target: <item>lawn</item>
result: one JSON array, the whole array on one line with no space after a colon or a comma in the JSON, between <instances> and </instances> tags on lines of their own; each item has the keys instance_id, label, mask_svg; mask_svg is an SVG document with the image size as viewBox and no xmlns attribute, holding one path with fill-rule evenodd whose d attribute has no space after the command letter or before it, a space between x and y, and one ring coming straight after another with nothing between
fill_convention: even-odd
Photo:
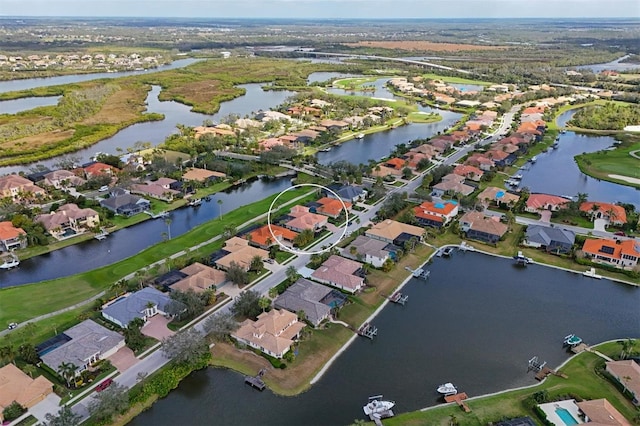
<instances>
[{"instance_id":1,"label":"lawn","mask_svg":"<svg viewBox=\"0 0 640 426\"><path fill-rule=\"evenodd\" d=\"M582 172L595 178L633 187L640 188L640 159L632 157L630 153L635 151L636 155L640 157L640 142L625 142L612 151L604 150L596 152L579 155L575 157L576 162ZM629 177L636 179L636 183L612 177L610 175L619 175ZM639 140L636 136L635 140Z\"/></svg>"},{"instance_id":2,"label":"lawn","mask_svg":"<svg viewBox=\"0 0 640 426\"><path fill-rule=\"evenodd\" d=\"M372 83L381 78L385 78L385 76L373 76L371 77L364 77L346 78L334 81L333 86L341 89L348 90L362 90L365 85Z\"/></svg>"},{"instance_id":3,"label":"lawn","mask_svg":"<svg viewBox=\"0 0 640 426\"><path fill-rule=\"evenodd\" d=\"M543 383L530 388L508 392L499 395L477 398L466 403L471 409L471 413L464 413L457 405L450 405L432 408L425 411L416 411L399 415L384 422L388 425L448 425L452 414L456 417L460 425L483 426L501 419L525 416L529 416L537 419L536 415L523 404L524 400L535 392L544 390L548 392L550 399L563 395L576 395L584 399L593 399L606 398L610 402L629 419L633 418L638 412L609 381L595 374L594 369L604 361L592 353L585 352L576 356L560 370L568 376L567 379L551 376ZM598 350L610 356L618 355L621 347L616 342L598 345Z\"/></svg>"},{"instance_id":4,"label":"lawn","mask_svg":"<svg viewBox=\"0 0 640 426\"><path fill-rule=\"evenodd\" d=\"M249 220L253 220L266 213L275 195L225 214L222 220L213 220L199 226L180 236L153 246L136 255L110 265L80 274L39 283L7 288L0 290L0 297L3 303L0 312L0 323L19 322L66 307L85 300L108 288L112 283L153 263L222 234L227 227L238 227ZM282 204L306 193L304 188L286 192L280 198ZM189 252L190 257L202 251ZM215 241L210 246L216 246Z\"/></svg>"},{"instance_id":5,"label":"lawn","mask_svg":"<svg viewBox=\"0 0 640 426\"><path fill-rule=\"evenodd\" d=\"M432 123L437 122L442 120L442 116L436 113L416 112L411 112L407 118L408 121L414 123Z\"/></svg>"}]
</instances>

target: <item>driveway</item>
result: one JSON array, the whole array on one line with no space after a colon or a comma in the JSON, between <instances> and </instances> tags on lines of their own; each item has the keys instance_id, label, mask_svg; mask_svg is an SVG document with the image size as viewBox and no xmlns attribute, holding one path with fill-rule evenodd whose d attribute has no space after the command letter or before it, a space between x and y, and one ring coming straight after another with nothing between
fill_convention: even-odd
<instances>
[{"instance_id":1,"label":"driveway","mask_svg":"<svg viewBox=\"0 0 640 426\"><path fill-rule=\"evenodd\" d=\"M606 225L608 225L608 220L604 219L595 219L594 222L594 230L601 231L606 231Z\"/></svg>"},{"instance_id":2,"label":"driveway","mask_svg":"<svg viewBox=\"0 0 640 426\"><path fill-rule=\"evenodd\" d=\"M35 405L29 409L29 413L30 413L40 421L43 422L46 420L45 417L47 413L56 414L60 409L59 405L61 398L55 394L51 392L46 398Z\"/></svg>"},{"instance_id":3,"label":"driveway","mask_svg":"<svg viewBox=\"0 0 640 426\"><path fill-rule=\"evenodd\" d=\"M166 337L170 337L176 333L166 328L169 321L168 319L161 315L154 315L140 331L147 336L152 337L160 341Z\"/></svg>"},{"instance_id":4,"label":"driveway","mask_svg":"<svg viewBox=\"0 0 640 426\"><path fill-rule=\"evenodd\" d=\"M129 348L125 346L121 348L114 354L107 358L111 361L111 362L117 369L121 373L126 370L139 361L135 356L133 351Z\"/></svg>"},{"instance_id":5,"label":"driveway","mask_svg":"<svg viewBox=\"0 0 640 426\"><path fill-rule=\"evenodd\" d=\"M550 223L550 219L552 214L552 212L548 210L544 210L540 212L540 220L541 222Z\"/></svg>"}]
</instances>

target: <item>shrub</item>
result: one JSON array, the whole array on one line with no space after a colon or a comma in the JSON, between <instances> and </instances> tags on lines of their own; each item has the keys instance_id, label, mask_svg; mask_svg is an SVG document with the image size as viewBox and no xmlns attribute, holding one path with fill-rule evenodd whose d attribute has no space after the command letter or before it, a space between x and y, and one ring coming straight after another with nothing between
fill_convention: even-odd
<instances>
[{"instance_id":1,"label":"shrub","mask_svg":"<svg viewBox=\"0 0 640 426\"><path fill-rule=\"evenodd\" d=\"M14 400L11 404L4 408L3 412L3 416L5 420L12 420L17 418L21 416L27 410Z\"/></svg>"}]
</instances>

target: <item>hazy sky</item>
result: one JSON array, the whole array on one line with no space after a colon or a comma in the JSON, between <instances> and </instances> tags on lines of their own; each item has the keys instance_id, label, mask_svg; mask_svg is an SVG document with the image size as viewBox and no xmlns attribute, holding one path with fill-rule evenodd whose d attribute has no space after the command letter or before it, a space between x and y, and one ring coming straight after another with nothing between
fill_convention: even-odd
<instances>
[{"instance_id":1,"label":"hazy sky","mask_svg":"<svg viewBox=\"0 0 640 426\"><path fill-rule=\"evenodd\" d=\"M233 17L328 18L420 18L493 17L555 17L560 18L583 17L626 17L640 18L640 0L635 0L0 0L0 15L25 16L102 16L201 17L222 18Z\"/></svg>"}]
</instances>

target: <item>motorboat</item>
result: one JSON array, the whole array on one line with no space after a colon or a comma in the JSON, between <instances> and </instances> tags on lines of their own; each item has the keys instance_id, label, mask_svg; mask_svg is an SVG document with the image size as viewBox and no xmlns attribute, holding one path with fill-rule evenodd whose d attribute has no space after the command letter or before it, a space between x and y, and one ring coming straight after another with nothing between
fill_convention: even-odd
<instances>
[{"instance_id":1,"label":"motorboat","mask_svg":"<svg viewBox=\"0 0 640 426\"><path fill-rule=\"evenodd\" d=\"M202 199L198 198L194 198L196 199L191 199L188 203L189 206L196 207L201 205L202 201Z\"/></svg>"},{"instance_id":2,"label":"motorboat","mask_svg":"<svg viewBox=\"0 0 640 426\"><path fill-rule=\"evenodd\" d=\"M382 395L377 395L379 396L370 397L368 403L362 408L366 416L373 417L388 417L389 411L395 406L395 402L382 399Z\"/></svg>"},{"instance_id":3,"label":"motorboat","mask_svg":"<svg viewBox=\"0 0 640 426\"><path fill-rule=\"evenodd\" d=\"M451 383L446 383L441 385L437 388L437 392L445 396L455 395L458 392L455 386Z\"/></svg>"},{"instance_id":4,"label":"motorboat","mask_svg":"<svg viewBox=\"0 0 640 426\"><path fill-rule=\"evenodd\" d=\"M529 258L523 255L522 251L518 251L517 255L513 256L513 259L516 260L516 263L522 265L526 265L534 262L532 258Z\"/></svg>"},{"instance_id":5,"label":"motorboat","mask_svg":"<svg viewBox=\"0 0 640 426\"><path fill-rule=\"evenodd\" d=\"M365 133L359 133L354 137L357 139L363 139L365 135L363 134Z\"/></svg>"},{"instance_id":6,"label":"motorboat","mask_svg":"<svg viewBox=\"0 0 640 426\"><path fill-rule=\"evenodd\" d=\"M320 152L329 152L331 151L331 147L326 148L322 149L321 148Z\"/></svg>"},{"instance_id":7,"label":"motorboat","mask_svg":"<svg viewBox=\"0 0 640 426\"><path fill-rule=\"evenodd\" d=\"M444 248L442 252L442 255L446 257L449 257L452 253L454 251L455 247L449 246L445 248Z\"/></svg>"},{"instance_id":8,"label":"motorboat","mask_svg":"<svg viewBox=\"0 0 640 426\"><path fill-rule=\"evenodd\" d=\"M582 343L582 339L574 334L571 334L564 337L563 341L564 345L573 346L577 345L581 343Z\"/></svg>"},{"instance_id":9,"label":"motorboat","mask_svg":"<svg viewBox=\"0 0 640 426\"><path fill-rule=\"evenodd\" d=\"M10 269L18 266L20 263L19 259L15 254L11 253L9 256L5 257L3 262L4 263L0 264L0 269Z\"/></svg>"},{"instance_id":10,"label":"motorboat","mask_svg":"<svg viewBox=\"0 0 640 426\"><path fill-rule=\"evenodd\" d=\"M537 161L537 157L535 156L534 156L529 160L533 163L535 163Z\"/></svg>"},{"instance_id":11,"label":"motorboat","mask_svg":"<svg viewBox=\"0 0 640 426\"><path fill-rule=\"evenodd\" d=\"M521 180L523 177L523 175L521 174L517 174L513 176L510 178L516 180Z\"/></svg>"}]
</instances>

